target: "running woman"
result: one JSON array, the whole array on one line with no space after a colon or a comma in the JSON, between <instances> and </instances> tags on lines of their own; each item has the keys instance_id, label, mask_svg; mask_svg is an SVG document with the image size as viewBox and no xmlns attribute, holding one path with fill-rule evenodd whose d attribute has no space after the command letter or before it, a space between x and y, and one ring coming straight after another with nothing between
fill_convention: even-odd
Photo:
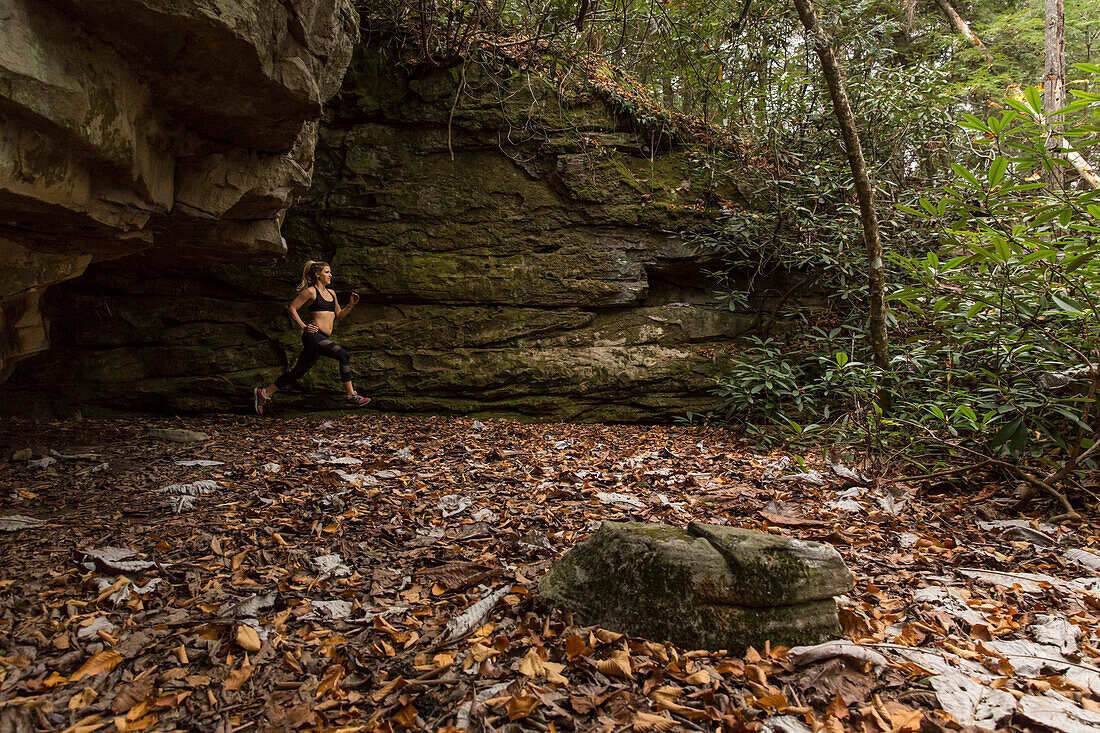
<instances>
[{"instance_id":1,"label":"running woman","mask_svg":"<svg viewBox=\"0 0 1100 733\"><path fill-rule=\"evenodd\" d=\"M357 394L353 388L350 361L350 352L333 341L330 337L335 323L343 319L359 301L359 294L351 293L347 307L341 308L334 291L329 289L332 279L331 267L324 262L308 261L304 265L297 295L288 307L289 316L302 330L303 349L293 369L279 377L273 384L254 390L254 407L257 414L263 414L265 405L279 389L283 389L300 378L323 356L337 360L347 400L353 407L363 407L370 403L370 398ZM308 324L299 317L298 310L308 304L311 320Z\"/></svg>"}]
</instances>

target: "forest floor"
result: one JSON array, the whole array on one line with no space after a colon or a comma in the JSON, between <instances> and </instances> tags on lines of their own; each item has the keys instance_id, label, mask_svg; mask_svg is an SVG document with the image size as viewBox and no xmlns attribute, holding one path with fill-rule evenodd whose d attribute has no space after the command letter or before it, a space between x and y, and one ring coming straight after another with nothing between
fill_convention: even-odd
<instances>
[{"instance_id":1,"label":"forest floor","mask_svg":"<svg viewBox=\"0 0 1100 733\"><path fill-rule=\"evenodd\" d=\"M1094 523L1054 526L1010 513L1012 487L927 485L865 480L842 467L792 465L786 453L756 451L717 429L521 423L355 413L332 421L247 418L133 419L0 426L22 452L0 466L0 731L204 731L361 730L714 731L926 733L978 728L1100 730L1100 567ZM833 544L856 575L855 591L839 599L845 645L794 654L777 645L736 654L686 649L583 625L537 598L537 581L552 561L605 520L716 522ZM443 632L481 597L500 600L465 636L452 640ZM199 443L157 442L150 430L187 427L210 435Z\"/></svg>"}]
</instances>

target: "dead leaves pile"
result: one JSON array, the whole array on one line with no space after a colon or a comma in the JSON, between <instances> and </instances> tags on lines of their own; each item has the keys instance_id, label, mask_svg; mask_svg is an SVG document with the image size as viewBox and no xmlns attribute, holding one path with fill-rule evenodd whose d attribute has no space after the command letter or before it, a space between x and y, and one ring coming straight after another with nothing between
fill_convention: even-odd
<instances>
[{"instance_id":1,"label":"dead leaves pile","mask_svg":"<svg viewBox=\"0 0 1100 733\"><path fill-rule=\"evenodd\" d=\"M843 467L799 474L778 456L757 455L716 430L562 425L358 415L331 422L206 419L187 426L211 434L207 442L183 445L154 443L147 430L169 422L120 421L54 425L41 434L19 425L35 459L55 453L59 460L0 464L0 665L0 730L131 731L403 730L714 731L925 733L981 727L1052 728L1073 733L1100 725L1097 619L1100 601L1086 565L1098 539L1087 531L1004 521L997 486L971 494L872 483ZM745 655L693 650L586 626L537 598L537 580L556 557L606 520L718 522L833 543L857 575L857 591L840 602L846 644L830 650L749 649Z\"/></svg>"}]
</instances>

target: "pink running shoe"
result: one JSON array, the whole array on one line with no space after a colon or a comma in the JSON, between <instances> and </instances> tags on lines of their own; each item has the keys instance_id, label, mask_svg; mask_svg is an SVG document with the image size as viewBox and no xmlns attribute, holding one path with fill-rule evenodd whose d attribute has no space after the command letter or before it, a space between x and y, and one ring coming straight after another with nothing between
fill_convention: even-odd
<instances>
[{"instance_id":1,"label":"pink running shoe","mask_svg":"<svg viewBox=\"0 0 1100 733\"><path fill-rule=\"evenodd\" d=\"M266 396L263 388L256 388L254 391L254 409L257 414L262 415L264 411L265 404L270 399Z\"/></svg>"},{"instance_id":2,"label":"pink running shoe","mask_svg":"<svg viewBox=\"0 0 1100 733\"><path fill-rule=\"evenodd\" d=\"M365 407L370 403L371 399L356 393L346 397L347 401L354 407Z\"/></svg>"}]
</instances>

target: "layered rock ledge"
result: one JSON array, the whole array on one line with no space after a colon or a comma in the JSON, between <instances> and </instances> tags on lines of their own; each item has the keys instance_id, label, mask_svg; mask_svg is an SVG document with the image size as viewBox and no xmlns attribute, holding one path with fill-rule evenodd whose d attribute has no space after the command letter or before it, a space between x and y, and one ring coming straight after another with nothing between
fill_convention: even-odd
<instances>
[{"instance_id":1,"label":"layered rock ledge","mask_svg":"<svg viewBox=\"0 0 1100 733\"><path fill-rule=\"evenodd\" d=\"M286 247L279 228L288 206L310 185L316 129L323 105L338 89L358 35L358 19L351 0L9 0L0 5L0 381L17 360L45 349L50 341L39 305L45 288L83 273L89 264L151 249L162 259L192 256L225 261L284 254Z\"/></svg>"},{"instance_id":2,"label":"layered rock ledge","mask_svg":"<svg viewBox=\"0 0 1100 733\"><path fill-rule=\"evenodd\" d=\"M592 89L567 89L531 70L486 62L443 68L409 65L389 45L372 42L360 45L340 92L327 107L317 146L313 187L289 212L283 228L290 249L286 257L260 266L166 261L154 252L91 266L85 276L58 289L47 305L57 331L53 350L18 371L5 389L29 401L64 393L89 409L197 411L250 410L250 388L269 382L296 357L301 342L283 313L305 258L331 261L341 302L356 290L364 299L334 334L352 353L357 386L380 409L545 419L661 422L721 404L711 391L737 341L773 303L758 296L736 311L716 299L712 257L685 244L681 233L711 227L718 208L703 206L708 194L749 210L758 181L750 170L714 189L693 146L670 143ZM334 365L323 359L295 390L280 393L270 407L272 414L342 407ZM778 282L757 291L783 294L791 283Z\"/></svg>"}]
</instances>

